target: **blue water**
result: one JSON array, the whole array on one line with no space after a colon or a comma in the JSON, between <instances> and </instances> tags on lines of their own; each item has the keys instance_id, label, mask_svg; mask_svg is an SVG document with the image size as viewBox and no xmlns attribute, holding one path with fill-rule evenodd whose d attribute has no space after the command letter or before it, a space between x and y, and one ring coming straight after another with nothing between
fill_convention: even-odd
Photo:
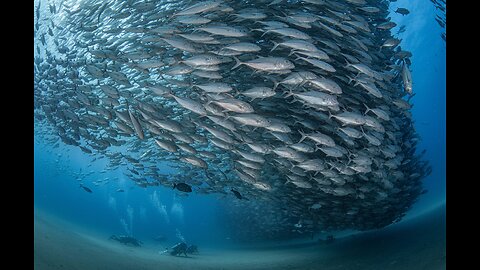
<instances>
[{"instance_id":1,"label":"blue water","mask_svg":"<svg viewBox=\"0 0 480 270\"><path fill-rule=\"evenodd\" d=\"M61 143L57 149L35 138L34 143L34 203L37 208L45 210L72 222L105 235L130 233L140 239L151 239L158 235L166 235L169 243L178 242L182 235L187 242L205 245L220 245L229 243L229 234L222 225L220 212L225 210L220 202L232 198L222 198L218 195L204 195L192 194L187 197L179 197L173 190L159 186L143 189L135 185L119 170L100 173L108 163L102 159L92 162L92 158L78 149ZM406 31L398 36L403 39L401 47L413 53L412 62L413 85L416 96L412 99L414 106L412 110L416 129L422 139L417 147L417 151L427 150L425 157L432 166L434 172L424 180L424 185L428 192L421 197L411 210L407 213L407 217L423 211L436 204L445 201L446 183L445 165L446 161L446 128L445 43L440 37L441 29L435 21L435 9L428 0L411 1L402 0L392 3L391 9L395 10L397 6L407 8L412 12L406 16L392 13L392 18L399 25L391 31L395 33L399 26L406 24ZM92 189L94 193L86 193L79 185L78 173L95 171L81 181L85 185ZM95 186L92 182L110 177L109 184ZM161 173L168 173L172 170L165 166ZM115 191L120 188L124 190L123 194ZM158 205L164 206L165 212L161 211ZM158 201L151 200L155 193ZM126 226L121 223L124 219Z\"/></svg>"}]
</instances>

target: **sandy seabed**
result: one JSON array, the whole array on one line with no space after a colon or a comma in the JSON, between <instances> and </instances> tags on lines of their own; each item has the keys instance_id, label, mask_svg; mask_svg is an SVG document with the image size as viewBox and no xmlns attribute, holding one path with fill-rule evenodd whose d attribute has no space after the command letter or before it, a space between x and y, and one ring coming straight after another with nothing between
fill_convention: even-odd
<instances>
[{"instance_id":1,"label":"sandy seabed","mask_svg":"<svg viewBox=\"0 0 480 270\"><path fill-rule=\"evenodd\" d=\"M113 241L73 229L73 226L65 226L66 222L41 211L35 211L34 224L34 269L39 270L63 269L68 270L127 270L147 270L151 269L162 270L178 269L183 270L215 270L219 269L230 270L247 269L251 270L264 269L308 269L336 270L353 269L357 270L368 269L405 269L409 270L424 269L446 269L446 238L445 203L433 209L416 217L374 232L367 232L338 239L330 244L318 243L287 245L265 248L247 248L224 250L209 250L200 248L200 254L188 258L171 256L167 254L160 255L157 249L145 247L138 248L125 246Z\"/></svg>"}]
</instances>

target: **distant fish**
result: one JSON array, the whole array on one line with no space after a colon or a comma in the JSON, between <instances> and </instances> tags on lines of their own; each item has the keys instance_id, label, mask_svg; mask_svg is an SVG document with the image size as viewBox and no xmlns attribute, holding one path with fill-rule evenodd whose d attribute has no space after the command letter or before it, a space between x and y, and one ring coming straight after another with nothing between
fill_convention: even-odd
<instances>
[{"instance_id":1,"label":"distant fish","mask_svg":"<svg viewBox=\"0 0 480 270\"><path fill-rule=\"evenodd\" d=\"M191 186L185 183L175 183L173 187L174 190L175 188L180 191L185 192L192 192L192 190Z\"/></svg>"},{"instance_id":2,"label":"distant fish","mask_svg":"<svg viewBox=\"0 0 480 270\"><path fill-rule=\"evenodd\" d=\"M39 1L39 3L36 9L36 13L37 21L37 23L40 18L40 9L41 1Z\"/></svg>"},{"instance_id":3,"label":"distant fish","mask_svg":"<svg viewBox=\"0 0 480 270\"><path fill-rule=\"evenodd\" d=\"M396 8L398 9L394 12L397 13L398 13L402 15L408 15L410 13L408 9L404 8Z\"/></svg>"},{"instance_id":4,"label":"distant fish","mask_svg":"<svg viewBox=\"0 0 480 270\"><path fill-rule=\"evenodd\" d=\"M406 28L405 24L404 26L403 24L398 30L396 33L398 35L404 32L405 32Z\"/></svg>"},{"instance_id":5,"label":"distant fish","mask_svg":"<svg viewBox=\"0 0 480 270\"><path fill-rule=\"evenodd\" d=\"M116 192L124 192L124 190L122 189L117 189Z\"/></svg>"},{"instance_id":6,"label":"distant fish","mask_svg":"<svg viewBox=\"0 0 480 270\"><path fill-rule=\"evenodd\" d=\"M237 191L233 189L231 189L232 193L239 199L242 199L243 198L241 194Z\"/></svg>"},{"instance_id":7,"label":"distant fish","mask_svg":"<svg viewBox=\"0 0 480 270\"><path fill-rule=\"evenodd\" d=\"M83 186L85 185L80 184L80 187L84 189L86 192L91 193L92 193L92 190L90 188Z\"/></svg>"},{"instance_id":8,"label":"distant fish","mask_svg":"<svg viewBox=\"0 0 480 270\"><path fill-rule=\"evenodd\" d=\"M151 151L151 149L149 149L149 150L145 152L145 153L141 155L139 159L140 159L148 155Z\"/></svg>"}]
</instances>

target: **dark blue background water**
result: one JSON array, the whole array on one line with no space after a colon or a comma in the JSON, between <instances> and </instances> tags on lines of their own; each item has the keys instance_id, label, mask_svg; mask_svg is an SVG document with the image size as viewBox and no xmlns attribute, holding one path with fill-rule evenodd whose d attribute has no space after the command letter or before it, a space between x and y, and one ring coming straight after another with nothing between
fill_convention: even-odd
<instances>
[{"instance_id":1,"label":"dark blue background water","mask_svg":"<svg viewBox=\"0 0 480 270\"><path fill-rule=\"evenodd\" d=\"M228 243L228 235L218 221L218 211L223 211L218 201L233 198L221 198L217 195L200 195L192 194L187 197L179 197L170 189L159 187L140 188L127 179L120 170L100 173L108 163L104 160L98 160L92 163L92 158L75 148L61 144L56 149L35 140L34 167L34 203L37 208L44 209L65 219L89 229L95 230L107 237L112 234L126 234L120 219L124 219L130 228L127 206L133 208L132 233L140 239L150 239L157 235L165 235L169 238L168 242L177 242L177 228L188 242L206 245ZM414 91L416 95L412 100L414 104L412 111L416 128L422 139L418 144L417 151L427 149L425 158L429 160L434 172L423 181L428 193L422 196L407 215L414 215L445 200L446 186L445 166L446 158L445 145L446 141L445 92L445 43L440 37L441 30L435 20L435 9L429 0L408 1L404 0L392 3L391 10L395 10L397 6L407 8L412 12L406 16L392 13L392 19L399 25L391 31L396 31L400 25L407 24L406 31L398 36L403 40L401 44L402 48L413 53L411 70L413 71ZM88 193L79 187L77 176L81 172L86 173L90 171L95 172L81 179L82 183L91 188L94 193ZM165 206L167 217L155 207L151 198L155 191L159 202ZM109 183L95 187L91 182L110 177ZM165 167L160 173L168 173L169 169ZM125 189L124 193L115 192L119 188Z\"/></svg>"}]
</instances>

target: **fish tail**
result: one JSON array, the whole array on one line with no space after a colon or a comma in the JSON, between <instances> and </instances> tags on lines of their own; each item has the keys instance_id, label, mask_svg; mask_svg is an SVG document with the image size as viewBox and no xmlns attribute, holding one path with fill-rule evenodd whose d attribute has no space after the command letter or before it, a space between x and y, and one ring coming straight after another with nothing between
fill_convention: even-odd
<instances>
[{"instance_id":1,"label":"fish tail","mask_svg":"<svg viewBox=\"0 0 480 270\"><path fill-rule=\"evenodd\" d=\"M208 106L209 105L216 100L208 100L204 106Z\"/></svg>"},{"instance_id":2,"label":"fish tail","mask_svg":"<svg viewBox=\"0 0 480 270\"><path fill-rule=\"evenodd\" d=\"M266 32L265 30L258 28L254 28L256 29L251 29L251 31L255 31Z\"/></svg>"},{"instance_id":3,"label":"fish tail","mask_svg":"<svg viewBox=\"0 0 480 270\"><path fill-rule=\"evenodd\" d=\"M332 116L333 118L333 116L330 111L331 110L328 110L329 116L329 120Z\"/></svg>"},{"instance_id":4,"label":"fish tail","mask_svg":"<svg viewBox=\"0 0 480 270\"><path fill-rule=\"evenodd\" d=\"M366 110L364 114L365 115L370 111L372 110L364 103L364 105L366 108Z\"/></svg>"},{"instance_id":5,"label":"fish tail","mask_svg":"<svg viewBox=\"0 0 480 270\"><path fill-rule=\"evenodd\" d=\"M294 60L296 61L300 59L302 60L306 59L300 56L296 55L298 57Z\"/></svg>"},{"instance_id":6,"label":"fish tail","mask_svg":"<svg viewBox=\"0 0 480 270\"><path fill-rule=\"evenodd\" d=\"M347 58L344 59L346 63L346 66L344 67L349 67L353 65L347 60Z\"/></svg>"},{"instance_id":7,"label":"fish tail","mask_svg":"<svg viewBox=\"0 0 480 270\"><path fill-rule=\"evenodd\" d=\"M271 52L276 49L279 45L280 44L274 41L271 42L274 44L274 45L272 49L269 51Z\"/></svg>"},{"instance_id":8,"label":"fish tail","mask_svg":"<svg viewBox=\"0 0 480 270\"><path fill-rule=\"evenodd\" d=\"M294 53L297 53L297 51L293 49L292 49L290 53L287 55L290 56L293 54L294 54L298 57L299 56Z\"/></svg>"},{"instance_id":9,"label":"fish tail","mask_svg":"<svg viewBox=\"0 0 480 270\"><path fill-rule=\"evenodd\" d=\"M265 31L261 36L262 37L269 32L271 31L269 30Z\"/></svg>"},{"instance_id":10,"label":"fish tail","mask_svg":"<svg viewBox=\"0 0 480 270\"><path fill-rule=\"evenodd\" d=\"M335 168L335 169L338 167L334 166L336 165L331 162L325 162L331 167L329 168L330 170Z\"/></svg>"},{"instance_id":11,"label":"fish tail","mask_svg":"<svg viewBox=\"0 0 480 270\"><path fill-rule=\"evenodd\" d=\"M236 63L231 69L231 70L235 69L241 65L243 64L237 57L233 56L232 56L236 62Z\"/></svg>"},{"instance_id":12,"label":"fish tail","mask_svg":"<svg viewBox=\"0 0 480 270\"><path fill-rule=\"evenodd\" d=\"M303 131L303 130L302 131L301 129L297 131L301 134L301 138L298 143L300 143L304 140L305 140L307 136Z\"/></svg>"},{"instance_id":13,"label":"fish tail","mask_svg":"<svg viewBox=\"0 0 480 270\"><path fill-rule=\"evenodd\" d=\"M347 149L348 155L346 155L348 159L348 161L346 165L348 166L352 161L351 157L353 154L349 151Z\"/></svg>"},{"instance_id":14,"label":"fish tail","mask_svg":"<svg viewBox=\"0 0 480 270\"><path fill-rule=\"evenodd\" d=\"M237 89L239 88L237 88L233 90L234 92L234 97L236 97L242 94L243 93L239 90Z\"/></svg>"},{"instance_id":15,"label":"fish tail","mask_svg":"<svg viewBox=\"0 0 480 270\"><path fill-rule=\"evenodd\" d=\"M209 51L210 53L217 54L218 55L228 49L224 47L222 48L218 49L220 50L214 51L216 50Z\"/></svg>"},{"instance_id":16,"label":"fish tail","mask_svg":"<svg viewBox=\"0 0 480 270\"><path fill-rule=\"evenodd\" d=\"M291 89L288 89L287 93L286 91L287 95L286 93L285 98L287 98L295 94L294 93Z\"/></svg>"},{"instance_id":17,"label":"fish tail","mask_svg":"<svg viewBox=\"0 0 480 270\"><path fill-rule=\"evenodd\" d=\"M169 98L175 98L175 95L174 95L172 90L169 91L162 95L163 96Z\"/></svg>"},{"instance_id":18,"label":"fish tail","mask_svg":"<svg viewBox=\"0 0 480 270\"><path fill-rule=\"evenodd\" d=\"M273 90L274 92L278 86L280 83L280 82L275 81L277 80L272 79L273 83L274 83Z\"/></svg>"},{"instance_id":19,"label":"fish tail","mask_svg":"<svg viewBox=\"0 0 480 270\"><path fill-rule=\"evenodd\" d=\"M348 84L349 84L356 79L349 76L350 75L345 75L349 80Z\"/></svg>"}]
</instances>

